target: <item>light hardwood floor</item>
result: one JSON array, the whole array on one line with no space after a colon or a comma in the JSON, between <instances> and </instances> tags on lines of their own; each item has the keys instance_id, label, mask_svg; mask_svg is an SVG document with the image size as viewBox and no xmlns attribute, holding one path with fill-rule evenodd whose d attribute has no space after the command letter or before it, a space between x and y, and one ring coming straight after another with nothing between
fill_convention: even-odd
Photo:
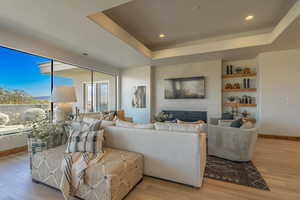
<instances>
[{"instance_id":1,"label":"light hardwood floor","mask_svg":"<svg viewBox=\"0 0 300 200\"><path fill-rule=\"evenodd\" d=\"M127 196L126 200L171 200L175 199L182 200L266 200L300 200L300 142L292 141L269 139L265 139L259 138L253 160L254 163L265 179L271 190L272 191L264 191L243 186L228 183L205 178L202 189L197 189L182 185L147 177ZM42 185L36 184L31 182L28 159L26 154L20 154L0 159L0 200L38 200L42 199L49 200L63 200L60 193Z\"/></svg>"}]
</instances>

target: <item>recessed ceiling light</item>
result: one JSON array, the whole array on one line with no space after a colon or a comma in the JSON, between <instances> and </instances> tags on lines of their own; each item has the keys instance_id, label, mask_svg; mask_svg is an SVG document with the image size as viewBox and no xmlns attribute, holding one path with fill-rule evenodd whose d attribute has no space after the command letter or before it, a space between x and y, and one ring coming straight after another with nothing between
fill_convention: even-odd
<instances>
[{"instance_id":1,"label":"recessed ceiling light","mask_svg":"<svg viewBox=\"0 0 300 200\"><path fill-rule=\"evenodd\" d=\"M164 34L160 34L159 37L161 38L165 38L167 36Z\"/></svg>"},{"instance_id":2,"label":"recessed ceiling light","mask_svg":"<svg viewBox=\"0 0 300 200\"><path fill-rule=\"evenodd\" d=\"M255 17L253 15L249 15L244 19L248 21L253 19Z\"/></svg>"}]
</instances>

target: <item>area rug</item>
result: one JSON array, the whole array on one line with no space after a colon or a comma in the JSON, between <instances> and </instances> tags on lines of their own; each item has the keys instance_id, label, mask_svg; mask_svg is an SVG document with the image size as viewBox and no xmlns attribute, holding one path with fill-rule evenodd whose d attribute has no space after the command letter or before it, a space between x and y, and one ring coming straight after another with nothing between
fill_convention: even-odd
<instances>
[{"instance_id":1,"label":"area rug","mask_svg":"<svg viewBox=\"0 0 300 200\"><path fill-rule=\"evenodd\" d=\"M207 163L205 171L205 177L223 181L237 184L251 187L263 190L270 190L267 184L263 178L260 173L251 161L247 162L235 162L220 158L212 156L208 156L207 159Z\"/></svg>"}]
</instances>

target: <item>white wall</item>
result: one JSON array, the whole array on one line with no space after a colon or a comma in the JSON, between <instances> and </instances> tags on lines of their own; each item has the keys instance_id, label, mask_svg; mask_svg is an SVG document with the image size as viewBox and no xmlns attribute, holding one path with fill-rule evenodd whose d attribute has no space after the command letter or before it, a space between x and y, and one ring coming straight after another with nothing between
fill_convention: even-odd
<instances>
[{"instance_id":1,"label":"white wall","mask_svg":"<svg viewBox=\"0 0 300 200\"><path fill-rule=\"evenodd\" d=\"M121 107L125 112L126 117L132 117L134 121L135 122L142 123L146 123L150 122L151 116L151 101L150 97L151 89L151 66L146 66L142 67L139 67L126 69L121 72ZM133 87L140 85L146 85L146 108L133 108L131 103L133 91Z\"/></svg>"},{"instance_id":2,"label":"white wall","mask_svg":"<svg viewBox=\"0 0 300 200\"><path fill-rule=\"evenodd\" d=\"M259 109L261 121L260 132L264 134L291 136L300 136L300 48L295 50L279 51L275 52L263 53L258 56L258 59L260 67L260 100Z\"/></svg>"},{"instance_id":3,"label":"white wall","mask_svg":"<svg viewBox=\"0 0 300 200\"><path fill-rule=\"evenodd\" d=\"M220 117L222 112L222 95L221 91L222 89L222 82L221 78L222 72L222 64L221 60L216 60L214 61L199 62L191 63L174 65L162 66L158 66L154 68L153 73L153 95L154 100L153 105L154 106L153 111L154 114L159 112L162 110L178 110L201 111L208 111L208 119L211 117ZM206 99L178 99L174 100L164 99L164 79L171 78L190 77L194 77L197 76L205 76L206 80Z\"/></svg>"}]
</instances>

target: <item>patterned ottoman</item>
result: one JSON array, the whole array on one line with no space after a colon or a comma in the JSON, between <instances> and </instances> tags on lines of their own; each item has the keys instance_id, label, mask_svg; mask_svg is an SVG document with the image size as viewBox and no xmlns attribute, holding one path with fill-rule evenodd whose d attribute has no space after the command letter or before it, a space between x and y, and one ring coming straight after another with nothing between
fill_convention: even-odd
<instances>
[{"instance_id":1,"label":"patterned ottoman","mask_svg":"<svg viewBox=\"0 0 300 200\"><path fill-rule=\"evenodd\" d=\"M86 177L89 183L82 184L76 194L77 197L87 200L122 200L130 191L143 177L143 157L141 154L117 150L109 148L105 148L105 154L101 161L86 170ZM65 145L36 153L32 156L32 177L34 181L43 183L50 186L58 189L59 187L62 175L61 164L66 147Z\"/></svg>"}]
</instances>

